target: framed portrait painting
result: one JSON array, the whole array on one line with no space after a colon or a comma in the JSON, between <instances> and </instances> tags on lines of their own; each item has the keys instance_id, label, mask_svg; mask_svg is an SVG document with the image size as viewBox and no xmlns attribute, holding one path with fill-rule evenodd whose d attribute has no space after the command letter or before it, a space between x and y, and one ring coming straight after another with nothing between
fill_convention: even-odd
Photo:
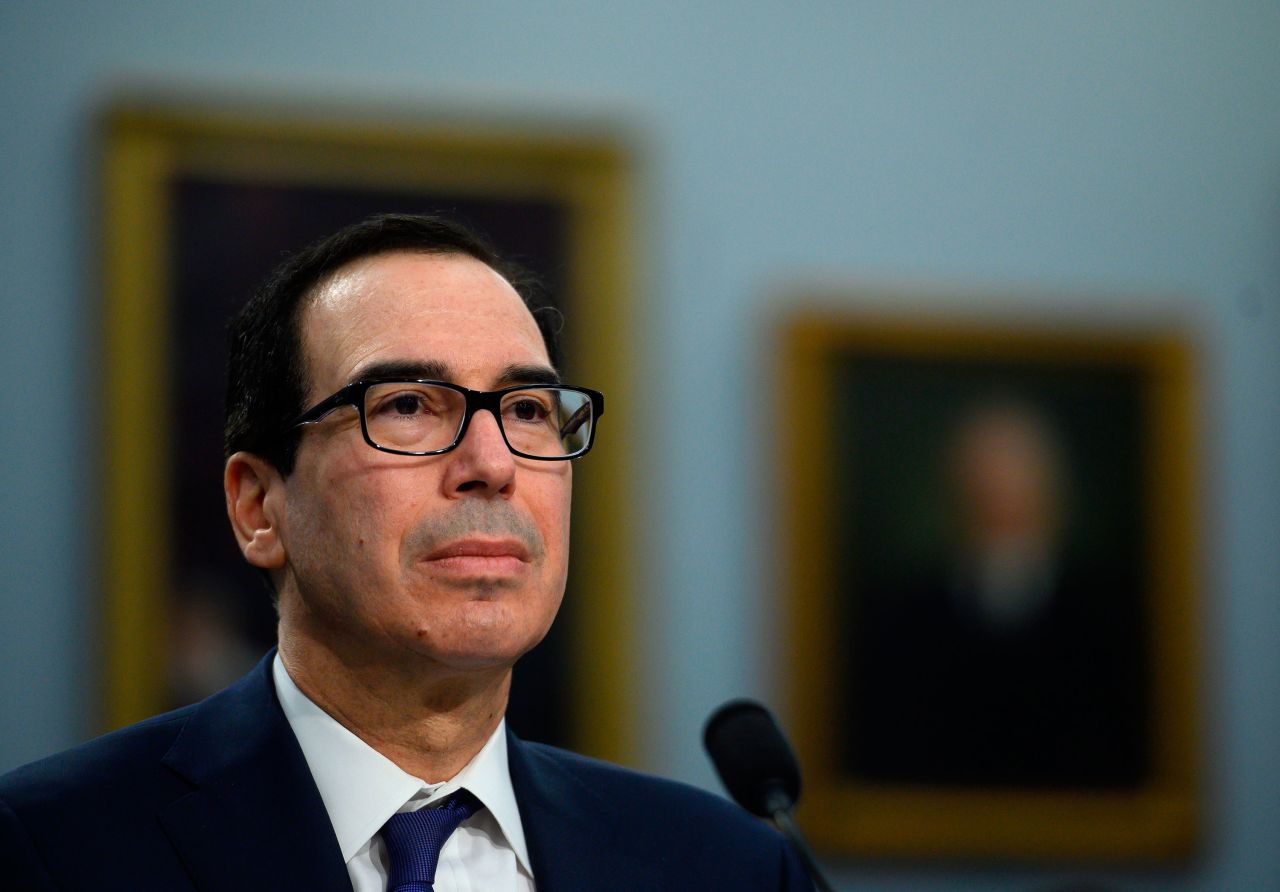
<instances>
[{"instance_id":1,"label":"framed portrait painting","mask_svg":"<svg viewBox=\"0 0 1280 892\"><path fill-rule=\"evenodd\" d=\"M101 119L103 339L105 389L102 558L105 722L111 728L199 698L234 680L275 641L275 617L267 590L239 555L226 520L221 485L226 320L285 255L375 212L440 213L479 229L505 255L532 272L563 317L564 379L606 392L609 410L595 451L575 469L579 492L591 491L591 499L575 499L571 577L561 617L550 636L517 666L508 720L524 736L626 762L631 731L626 692L631 673L627 613L630 600L629 543L633 540L625 475L631 418L629 392L631 162L625 145L610 135L564 127L518 127L397 114L330 115L314 111L192 103L124 101L112 104Z\"/></svg>"},{"instance_id":2,"label":"framed portrait painting","mask_svg":"<svg viewBox=\"0 0 1280 892\"><path fill-rule=\"evenodd\" d=\"M809 782L801 818L824 849L868 856L1153 859L1187 854L1196 835L1196 589L1192 351L1185 338L1171 330L947 321L828 312L794 317L784 332L784 506L788 532L789 701Z\"/></svg>"}]
</instances>

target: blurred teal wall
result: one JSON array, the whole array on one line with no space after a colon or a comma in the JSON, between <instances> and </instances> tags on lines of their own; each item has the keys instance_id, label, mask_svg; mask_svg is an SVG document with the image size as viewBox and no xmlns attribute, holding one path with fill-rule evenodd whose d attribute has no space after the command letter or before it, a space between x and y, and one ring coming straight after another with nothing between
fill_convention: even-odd
<instances>
[{"instance_id":1,"label":"blurred teal wall","mask_svg":"<svg viewBox=\"0 0 1280 892\"><path fill-rule=\"evenodd\" d=\"M476 109L484 116L576 117L616 124L639 137L644 169L641 357L659 396L692 384L712 395L677 431L651 426L644 445L644 646L651 663L641 691L647 768L714 787L697 739L708 709L734 693L772 696L773 469L757 438L769 365L767 324L781 312L783 286L800 278L938 284L941 290L1024 289L1048 311L1085 294L1120 295L1142 312L1162 312L1146 295L1184 295L1205 346L1205 666L1209 824L1203 856L1187 869L1131 872L845 866L840 885L867 890L1038 889L1059 878L1094 875L1123 889L1280 890L1280 548L1280 5L1269 2L1068 3L968 2L614 4L249 2L188 4L45 2L0 6L0 338L3 481L0 497L0 770L84 738L96 692L94 553L97 309L91 115L111 89L125 82L339 101ZM656 420L657 395L641 409Z\"/></svg>"}]
</instances>

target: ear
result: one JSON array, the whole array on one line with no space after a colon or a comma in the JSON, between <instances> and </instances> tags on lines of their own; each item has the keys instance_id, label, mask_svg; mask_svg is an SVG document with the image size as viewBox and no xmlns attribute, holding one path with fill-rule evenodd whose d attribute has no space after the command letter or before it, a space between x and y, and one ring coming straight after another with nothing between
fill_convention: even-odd
<instances>
[{"instance_id":1,"label":"ear","mask_svg":"<svg viewBox=\"0 0 1280 892\"><path fill-rule=\"evenodd\" d=\"M280 532L285 506L285 481L273 465L255 454L242 451L229 456L224 468L224 492L228 514L232 528L245 559L254 566L268 570L284 567L286 555Z\"/></svg>"}]
</instances>

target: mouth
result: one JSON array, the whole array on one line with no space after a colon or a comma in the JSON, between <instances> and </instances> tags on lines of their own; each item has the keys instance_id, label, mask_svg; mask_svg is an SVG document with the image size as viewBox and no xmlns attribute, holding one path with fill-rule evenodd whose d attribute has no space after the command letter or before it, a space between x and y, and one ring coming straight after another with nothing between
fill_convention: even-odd
<instances>
[{"instance_id":1,"label":"mouth","mask_svg":"<svg viewBox=\"0 0 1280 892\"><path fill-rule=\"evenodd\" d=\"M424 562L427 566L439 571L459 575L503 576L518 573L532 562L528 548L519 540L512 538L492 539L475 537L451 541L437 548L425 557Z\"/></svg>"}]
</instances>

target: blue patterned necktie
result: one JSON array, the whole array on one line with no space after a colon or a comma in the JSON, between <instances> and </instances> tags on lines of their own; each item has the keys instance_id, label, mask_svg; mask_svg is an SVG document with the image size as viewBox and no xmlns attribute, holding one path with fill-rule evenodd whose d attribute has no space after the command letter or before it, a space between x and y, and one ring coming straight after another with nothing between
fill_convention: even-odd
<instances>
[{"instance_id":1,"label":"blue patterned necktie","mask_svg":"<svg viewBox=\"0 0 1280 892\"><path fill-rule=\"evenodd\" d=\"M444 805L437 808L427 807L414 811L393 815L381 830L388 851L389 861L388 892L434 892L434 878L441 850L458 825L481 808L481 803L468 790L460 789L451 795Z\"/></svg>"}]
</instances>

